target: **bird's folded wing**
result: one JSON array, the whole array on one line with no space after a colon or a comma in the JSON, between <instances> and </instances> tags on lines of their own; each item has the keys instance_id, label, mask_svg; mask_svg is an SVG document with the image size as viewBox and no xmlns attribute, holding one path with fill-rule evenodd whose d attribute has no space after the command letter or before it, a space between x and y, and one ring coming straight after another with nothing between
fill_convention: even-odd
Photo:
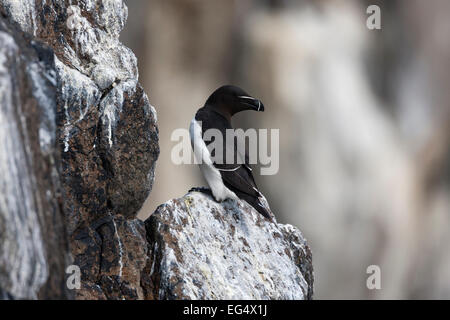
<instances>
[{"instance_id":1,"label":"bird's folded wing","mask_svg":"<svg viewBox=\"0 0 450 320\"><path fill-rule=\"evenodd\" d=\"M240 165L236 170L230 171L223 170L219 170L223 181L226 186L233 191L238 191L249 195L257 198L260 194L254 182L254 179L250 171L244 166Z\"/></svg>"},{"instance_id":2,"label":"bird's folded wing","mask_svg":"<svg viewBox=\"0 0 450 320\"><path fill-rule=\"evenodd\" d=\"M254 196L258 195L257 187L254 178L252 174L252 170L249 164L249 157L245 148L242 153L235 138L234 143L227 142L223 144L223 152L222 157L217 157L224 162L219 164L214 160L214 166L220 171L223 181L228 184L233 188L250 195ZM227 157L233 159L233 163L226 163Z\"/></svg>"},{"instance_id":3,"label":"bird's folded wing","mask_svg":"<svg viewBox=\"0 0 450 320\"><path fill-rule=\"evenodd\" d=\"M249 162L249 157L248 152L245 148L245 145L241 146L238 144L237 137L234 137L234 139L228 140L224 137L224 142L221 150L213 150L212 153L214 156L214 164L218 169L231 170L235 169L241 165L245 165L248 170L252 171ZM210 143L205 141L205 144L211 149Z\"/></svg>"}]
</instances>

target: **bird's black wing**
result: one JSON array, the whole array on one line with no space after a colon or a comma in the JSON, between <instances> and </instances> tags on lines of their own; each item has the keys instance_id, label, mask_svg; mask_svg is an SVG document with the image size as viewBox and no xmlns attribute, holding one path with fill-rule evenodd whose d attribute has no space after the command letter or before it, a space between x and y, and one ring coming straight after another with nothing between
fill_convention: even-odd
<instances>
[{"instance_id":1,"label":"bird's black wing","mask_svg":"<svg viewBox=\"0 0 450 320\"><path fill-rule=\"evenodd\" d=\"M260 193L258 191L252 175L245 166L241 165L235 170L231 171L226 171L222 169L219 169L224 184L228 185L232 191L237 191L256 197L258 197Z\"/></svg>"},{"instance_id":2,"label":"bird's black wing","mask_svg":"<svg viewBox=\"0 0 450 320\"><path fill-rule=\"evenodd\" d=\"M196 113L196 120L202 123L202 137L209 151L212 158L212 161L217 169L229 171L237 168L242 163L248 171L254 186L256 186L253 176L251 173L252 170L249 163L249 157L248 152L243 145L241 149L238 146L238 140L236 136L233 136L233 140L228 138L226 132L228 130L233 130L230 123L222 116L214 112L208 111L203 108ZM214 138L210 140L206 140L204 133L211 129L214 129L221 133L222 140L222 144L217 144ZM227 161L231 159L231 163Z\"/></svg>"},{"instance_id":3,"label":"bird's black wing","mask_svg":"<svg viewBox=\"0 0 450 320\"><path fill-rule=\"evenodd\" d=\"M240 199L244 200L248 203L254 208L262 215L270 220L275 221L275 219L264 196L259 192L254 183L253 175L251 173L246 167L245 165L240 165L237 169L232 171L228 171L220 170L220 173L225 186L235 193Z\"/></svg>"},{"instance_id":4,"label":"bird's black wing","mask_svg":"<svg viewBox=\"0 0 450 320\"><path fill-rule=\"evenodd\" d=\"M236 137L231 141L226 140L224 136L223 153L223 157L221 162L213 161L214 166L221 172L222 180L232 186L232 191L236 189L247 194L258 197L259 193L249 162L249 158L248 151L244 148L238 148L237 137ZM232 163L225 163L228 155L234 159Z\"/></svg>"},{"instance_id":5,"label":"bird's black wing","mask_svg":"<svg viewBox=\"0 0 450 320\"><path fill-rule=\"evenodd\" d=\"M196 120L202 122L202 133L211 128L218 129L222 134L224 143L221 150L216 150L213 141L206 141L204 136L202 137L210 153L214 167L219 170L224 185L236 194L239 198L244 200L248 203L264 216L269 219L274 220L274 217L263 195L259 192L253 176L249 161L248 151L242 152L238 151L237 137L230 141L227 141L226 132L227 129L232 129L231 124L222 117L210 112L200 109L196 115ZM228 155L235 160L230 163L225 163ZM221 155L217 155L216 152L221 152Z\"/></svg>"},{"instance_id":6,"label":"bird's black wing","mask_svg":"<svg viewBox=\"0 0 450 320\"><path fill-rule=\"evenodd\" d=\"M249 158L246 151L244 160L237 150L236 144L234 144L234 152L237 153L243 163L231 164L213 164L219 171L221 175L223 183L241 199L245 200L249 204L265 217L273 221L274 221L274 217L264 196L259 191L255 182L248 159ZM228 153L232 147L228 143L227 151Z\"/></svg>"}]
</instances>

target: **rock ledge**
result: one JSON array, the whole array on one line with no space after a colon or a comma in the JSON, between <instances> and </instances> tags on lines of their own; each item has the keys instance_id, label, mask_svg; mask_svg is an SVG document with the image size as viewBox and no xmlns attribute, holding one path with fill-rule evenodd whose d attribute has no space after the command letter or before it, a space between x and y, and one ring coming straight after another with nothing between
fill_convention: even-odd
<instances>
[{"instance_id":1,"label":"rock ledge","mask_svg":"<svg viewBox=\"0 0 450 320\"><path fill-rule=\"evenodd\" d=\"M147 273L150 277L144 286L147 292L147 298L158 299L311 299L313 294L313 273L311 252L304 238L298 229L290 225L277 224L269 222L246 203L227 200L222 205L203 193L191 192L181 198L172 200L158 207L154 214L145 222L149 246L149 255L152 262Z\"/></svg>"}]
</instances>

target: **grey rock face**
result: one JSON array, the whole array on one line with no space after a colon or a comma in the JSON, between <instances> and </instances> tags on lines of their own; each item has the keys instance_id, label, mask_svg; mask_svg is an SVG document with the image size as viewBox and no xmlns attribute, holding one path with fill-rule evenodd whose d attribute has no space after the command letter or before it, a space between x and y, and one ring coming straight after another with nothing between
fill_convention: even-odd
<instances>
[{"instance_id":1,"label":"grey rock face","mask_svg":"<svg viewBox=\"0 0 450 320\"><path fill-rule=\"evenodd\" d=\"M179 199L172 200L160 206L152 216L145 222L149 244L149 254L151 262L147 269L147 278L144 287L147 297L153 299L311 299L313 294L313 273L311 252L300 231L293 226L272 223L265 219L244 201L238 203L228 200L222 204L216 202L210 197L200 193L192 192Z\"/></svg>"},{"instance_id":2,"label":"grey rock face","mask_svg":"<svg viewBox=\"0 0 450 320\"><path fill-rule=\"evenodd\" d=\"M64 227L64 218L61 208L61 187L59 177L59 155L56 138L56 70L51 49L32 39L10 25L0 16L0 298L67 298L71 296L64 287L64 272L68 259L68 243Z\"/></svg>"},{"instance_id":3,"label":"grey rock face","mask_svg":"<svg viewBox=\"0 0 450 320\"><path fill-rule=\"evenodd\" d=\"M0 0L0 11L12 22L52 47L57 58L58 98L58 127L60 131L59 139L63 153L63 164L67 202L64 203L69 210L80 209L83 220L90 220L93 216L83 211L93 210L100 212L110 211L133 217L150 191L153 181L153 167L159 152L155 110L150 104L138 81L137 62L134 54L119 42L119 34L127 20L127 8L122 1L32 1ZM127 168L120 167L123 162ZM79 227L80 223L72 227Z\"/></svg>"},{"instance_id":4,"label":"grey rock face","mask_svg":"<svg viewBox=\"0 0 450 320\"><path fill-rule=\"evenodd\" d=\"M83 287L77 293L77 298L142 298L140 284L140 269L146 259L145 231L134 218L151 190L154 178L154 166L159 153L156 113L138 81L137 60L131 51L120 43L119 34L127 19L127 7L122 0L108 1L104 0L78 1L0 0L0 13L12 24L29 35L30 39L38 40L50 46L54 50L49 55L54 65L53 81L56 89L49 105L54 105L53 118L48 121L53 126L49 135L41 135L41 144L49 140L57 143L58 159L55 164L61 167L60 179L62 188L61 206L65 214L67 231L75 264L81 267ZM42 266L42 272L33 274L36 289L44 282L46 270ZM35 259L45 264L44 254L40 248L34 248ZM27 187L24 192L34 193L34 186ZM38 230L32 230L32 237L39 238ZM18 211L10 208L9 212L14 218ZM23 221L34 224L31 216ZM21 171L24 176L29 176L29 172ZM28 143L24 143L23 149L28 149ZM134 239L133 244L128 243L128 239ZM30 240L37 247L39 242Z\"/></svg>"}]
</instances>

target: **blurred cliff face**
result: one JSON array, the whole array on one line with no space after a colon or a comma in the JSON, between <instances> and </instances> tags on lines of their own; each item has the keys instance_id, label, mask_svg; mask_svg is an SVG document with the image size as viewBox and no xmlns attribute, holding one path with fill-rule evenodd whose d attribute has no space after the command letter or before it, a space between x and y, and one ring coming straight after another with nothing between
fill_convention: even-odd
<instances>
[{"instance_id":1,"label":"blurred cliff face","mask_svg":"<svg viewBox=\"0 0 450 320\"><path fill-rule=\"evenodd\" d=\"M129 21L122 40L138 55L142 81L158 113L161 153L157 166L155 186L141 213L145 218L161 203L184 194L193 186L204 184L197 166L175 166L169 156L175 143L169 140L174 129L187 127L195 112L215 88L227 82L239 85L264 102L267 111L262 115L242 114L237 117L235 126L280 129L280 172L275 176L255 177L280 221L300 225L312 248L316 278L316 298L450 298L450 194L449 189L450 175L449 84L450 42L448 38L450 24L446 16L450 6L446 0L373 2L381 7L382 30L366 29L368 2L350 1L266 1L128 1ZM382 290L368 290L366 286L368 265L381 266Z\"/></svg>"}]
</instances>

